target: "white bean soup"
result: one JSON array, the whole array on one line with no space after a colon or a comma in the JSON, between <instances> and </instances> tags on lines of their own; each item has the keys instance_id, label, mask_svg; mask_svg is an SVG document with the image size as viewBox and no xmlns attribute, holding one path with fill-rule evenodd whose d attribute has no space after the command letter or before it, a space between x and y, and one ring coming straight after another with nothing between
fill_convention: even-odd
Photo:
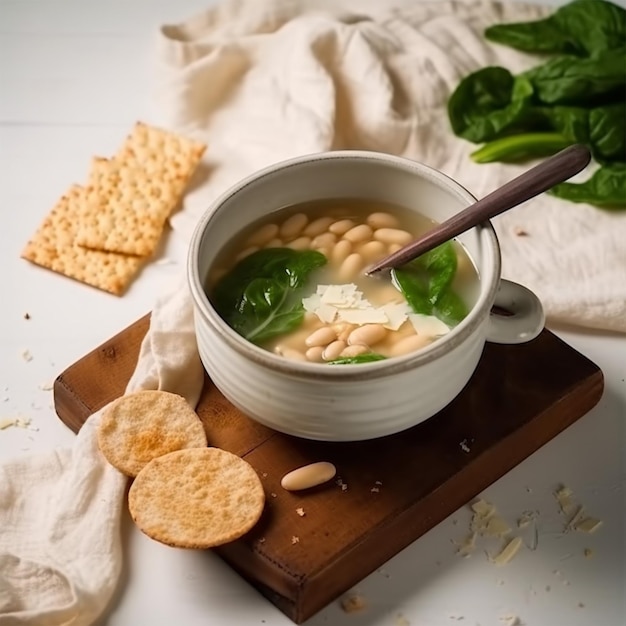
<instances>
[{"instance_id":1,"label":"white bean soup","mask_svg":"<svg viewBox=\"0 0 626 626\"><path fill-rule=\"evenodd\" d=\"M207 284L207 293L217 311L231 327L248 340L276 354L295 361L337 364L363 363L404 355L424 347L446 334L463 319L475 301L478 291L478 273L464 248L456 241L444 245L397 270L369 278L363 273L369 265L402 247L434 226L432 220L401 207L369 201L340 199L307 203L282 209L246 228L221 251Z\"/></svg>"}]
</instances>

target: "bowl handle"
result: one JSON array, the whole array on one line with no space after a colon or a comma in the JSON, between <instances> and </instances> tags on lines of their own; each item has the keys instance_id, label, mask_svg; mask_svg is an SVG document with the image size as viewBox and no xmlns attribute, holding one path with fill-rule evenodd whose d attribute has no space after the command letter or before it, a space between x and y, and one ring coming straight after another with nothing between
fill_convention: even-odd
<instances>
[{"instance_id":1,"label":"bowl handle","mask_svg":"<svg viewBox=\"0 0 626 626\"><path fill-rule=\"evenodd\" d=\"M538 336L544 328L545 318L543 308L539 299L533 292L521 285L501 278L494 304L496 311L491 311L487 335L487 341L503 344L516 344L528 342ZM503 309L502 314L497 312L497 308Z\"/></svg>"}]
</instances>

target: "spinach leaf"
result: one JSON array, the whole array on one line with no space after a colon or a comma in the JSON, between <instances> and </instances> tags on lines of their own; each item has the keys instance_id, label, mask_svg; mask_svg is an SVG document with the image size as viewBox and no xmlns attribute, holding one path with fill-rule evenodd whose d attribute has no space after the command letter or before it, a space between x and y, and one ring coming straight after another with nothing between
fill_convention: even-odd
<instances>
[{"instance_id":1,"label":"spinach leaf","mask_svg":"<svg viewBox=\"0 0 626 626\"><path fill-rule=\"evenodd\" d=\"M485 36L488 40L530 53L568 53L573 54L585 51L579 42L569 34L562 31L553 16L546 19L531 22L499 24L488 27L485 31Z\"/></svg>"},{"instance_id":2,"label":"spinach leaf","mask_svg":"<svg viewBox=\"0 0 626 626\"><path fill-rule=\"evenodd\" d=\"M237 264L230 272L219 281L213 290L211 298L216 310L235 331L254 343L261 343L269 339L297 328L303 320L304 310L301 301L301 292L311 272L325 264L327 257L316 251L297 251L286 248L260 250L248 256Z\"/></svg>"},{"instance_id":3,"label":"spinach leaf","mask_svg":"<svg viewBox=\"0 0 626 626\"><path fill-rule=\"evenodd\" d=\"M414 313L437 316L448 324L455 324L462 320L467 314L467 308L460 298L450 288L457 270L457 258L452 242L447 242L401 267L392 270L392 279L398 286Z\"/></svg>"},{"instance_id":4,"label":"spinach leaf","mask_svg":"<svg viewBox=\"0 0 626 626\"><path fill-rule=\"evenodd\" d=\"M527 52L575 54L581 56L589 56L596 53L621 47L626 39L626 11L617 5L601 0L577 0L560 8L551 16L546 19L529 22L494 25L485 30L485 36L489 40Z\"/></svg>"},{"instance_id":5,"label":"spinach leaf","mask_svg":"<svg viewBox=\"0 0 626 626\"><path fill-rule=\"evenodd\" d=\"M578 184L566 182L558 185L551 189L549 193L563 199L575 202L592 204L610 210L626 210L626 164L620 163L605 166L596 171L588 181Z\"/></svg>"},{"instance_id":6,"label":"spinach leaf","mask_svg":"<svg viewBox=\"0 0 626 626\"><path fill-rule=\"evenodd\" d=\"M549 156L571 145L574 141L558 133L524 133L493 140L472 153L470 157L477 163L487 163L496 161L509 162L517 162L544 156Z\"/></svg>"},{"instance_id":7,"label":"spinach leaf","mask_svg":"<svg viewBox=\"0 0 626 626\"><path fill-rule=\"evenodd\" d=\"M451 290L447 290L442 293L435 306L434 313L437 317L449 326L453 326L457 324L465 318L469 312L467 306L458 295Z\"/></svg>"},{"instance_id":8,"label":"spinach leaf","mask_svg":"<svg viewBox=\"0 0 626 626\"><path fill-rule=\"evenodd\" d=\"M609 50L614 50L623 46L626 39L626 11L618 5L602 0L577 0L566 5L557 10L553 16L559 30L569 36L589 55Z\"/></svg>"},{"instance_id":9,"label":"spinach leaf","mask_svg":"<svg viewBox=\"0 0 626 626\"><path fill-rule=\"evenodd\" d=\"M589 112L589 140L594 155L598 161L626 161L626 99L622 98L622 101L615 104L593 109Z\"/></svg>"},{"instance_id":10,"label":"spinach leaf","mask_svg":"<svg viewBox=\"0 0 626 626\"><path fill-rule=\"evenodd\" d=\"M584 105L605 104L615 100L621 93L622 99L626 82L626 46L622 48L601 53L595 57L582 59L572 56L559 56L522 74L532 84L536 99L547 104L580 104Z\"/></svg>"},{"instance_id":11,"label":"spinach leaf","mask_svg":"<svg viewBox=\"0 0 626 626\"><path fill-rule=\"evenodd\" d=\"M531 124L535 116L531 101L533 94L532 84L524 78L516 78L506 69L499 67L486 67L464 78L449 99L448 106L448 114L454 133L472 142L481 142L490 140L526 127Z\"/></svg>"},{"instance_id":12,"label":"spinach leaf","mask_svg":"<svg viewBox=\"0 0 626 626\"><path fill-rule=\"evenodd\" d=\"M546 107L543 111L555 130L571 140L589 145L595 158L600 162L613 161L626 161L626 100L617 103L589 109L581 107L566 107L562 106Z\"/></svg>"},{"instance_id":13,"label":"spinach leaf","mask_svg":"<svg viewBox=\"0 0 626 626\"><path fill-rule=\"evenodd\" d=\"M328 360L328 364L334 365L357 364L374 362L387 359L382 355L375 353L366 353L351 357L342 357L329 361Z\"/></svg>"}]
</instances>

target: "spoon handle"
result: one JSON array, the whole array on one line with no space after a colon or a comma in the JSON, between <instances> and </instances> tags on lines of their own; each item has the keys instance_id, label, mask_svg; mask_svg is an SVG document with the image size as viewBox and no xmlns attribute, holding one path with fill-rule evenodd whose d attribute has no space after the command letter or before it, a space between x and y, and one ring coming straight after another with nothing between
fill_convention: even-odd
<instances>
[{"instance_id":1,"label":"spoon handle","mask_svg":"<svg viewBox=\"0 0 626 626\"><path fill-rule=\"evenodd\" d=\"M382 270L400 266L477 225L506 211L528 200L575 175L587 166L591 157L589 150L584 145L576 144L563 150L515 178L434 228L426 234L376 263L367 270L366 274L370 275Z\"/></svg>"}]
</instances>

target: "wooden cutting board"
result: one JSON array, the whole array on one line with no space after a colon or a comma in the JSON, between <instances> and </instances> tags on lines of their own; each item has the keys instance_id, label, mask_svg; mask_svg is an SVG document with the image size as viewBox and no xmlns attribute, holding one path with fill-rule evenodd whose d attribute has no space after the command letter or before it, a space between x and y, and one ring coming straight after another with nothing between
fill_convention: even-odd
<instances>
[{"instance_id":1,"label":"wooden cutting board","mask_svg":"<svg viewBox=\"0 0 626 626\"><path fill-rule=\"evenodd\" d=\"M266 489L267 504L260 522L246 537L215 551L296 623L303 622L464 504L592 408L601 397L604 377L597 366L546 330L530 343L513 346L487 344L475 375L460 395L438 415L403 433L372 441L353 443L328 443L303 440L277 433L248 419L223 397L207 377L198 412L205 426L210 445L221 447L245 458L258 472ZM53 385L57 415L76 432L89 415L122 394L136 364L140 343L150 324L147 315L61 373ZM318 460L332 461L338 469L338 480L304 493L288 493L279 486L282 475L294 468Z\"/></svg>"}]
</instances>

